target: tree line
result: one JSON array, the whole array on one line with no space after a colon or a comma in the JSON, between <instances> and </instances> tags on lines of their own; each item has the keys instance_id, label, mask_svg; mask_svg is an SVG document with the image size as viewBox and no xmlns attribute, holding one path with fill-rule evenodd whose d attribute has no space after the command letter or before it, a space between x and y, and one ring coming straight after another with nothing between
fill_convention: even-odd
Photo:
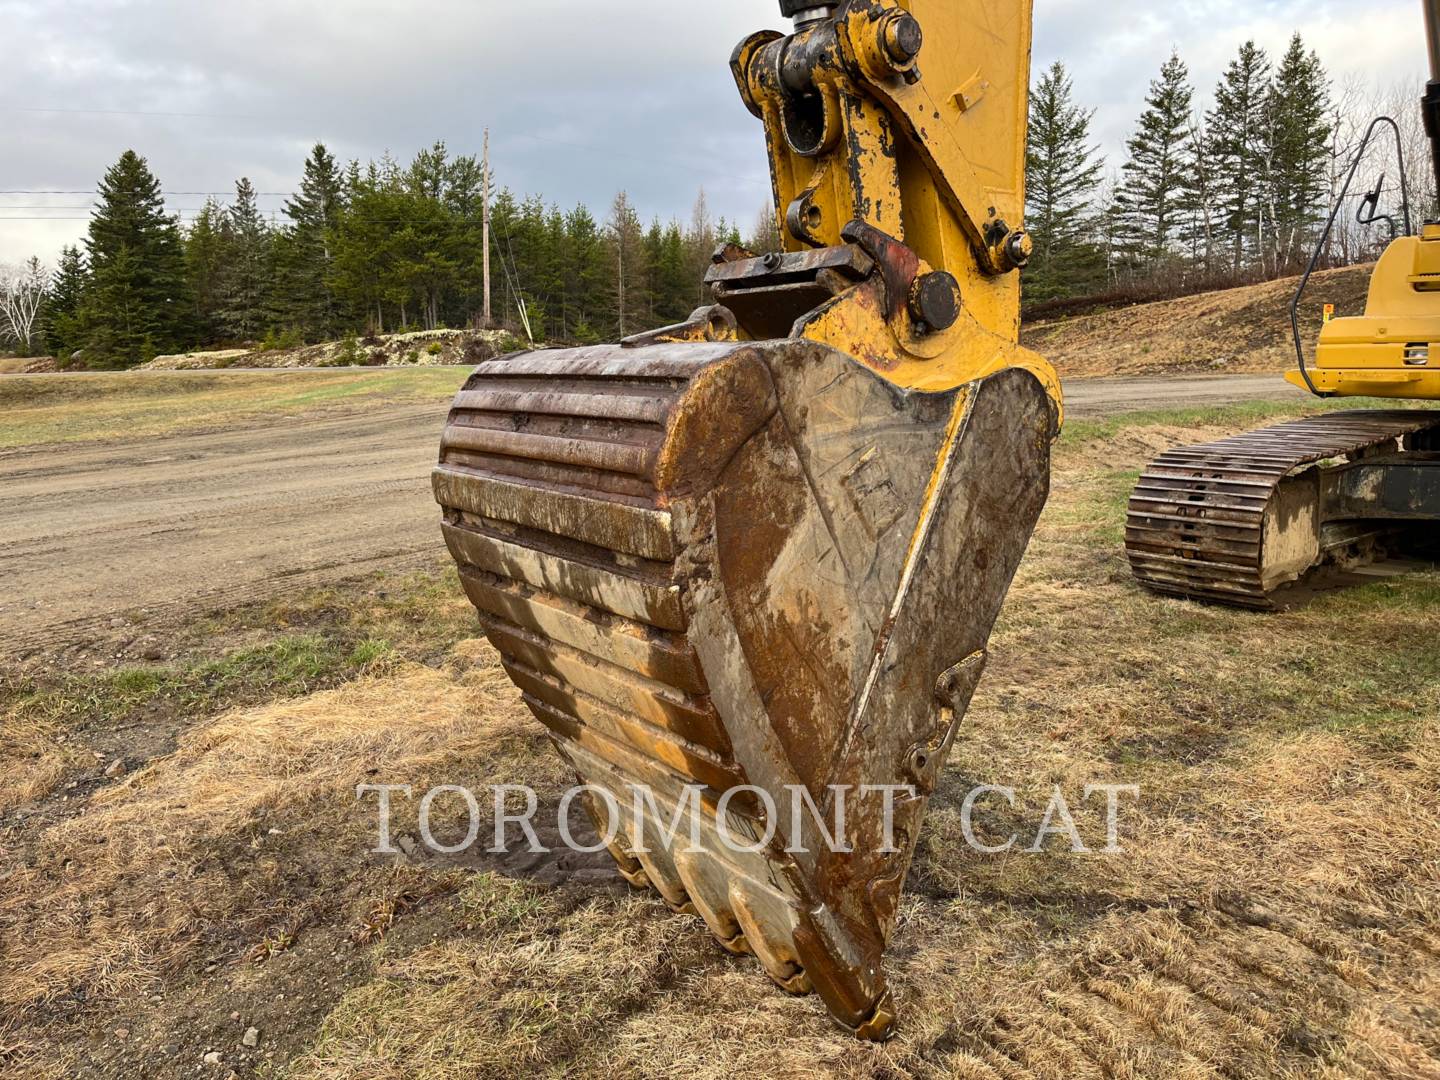
<instances>
[{"instance_id":1,"label":"tree line","mask_svg":"<svg viewBox=\"0 0 1440 1080\"><path fill-rule=\"evenodd\" d=\"M1036 253L1025 273L1026 303L1102 294L1115 289L1172 291L1297 273L1310 257L1368 115L1352 85L1337 97L1318 55L1295 33L1277 64L1252 40L1242 44L1220 78L1209 110L1198 112L1188 69L1176 50L1165 61L1149 87L1118 172L1112 172L1090 136L1094 111L1076 103L1070 76L1060 61L1042 73L1031 93L1027 150L1027 221L1036 241ZM1413 172L1427 154L1410 115L1418 116L1418 91L1393 103L1407 135L1415 216L1434 208L1433 187ZM1358 234L1347 216L1325 255L1332 265L1370 257L1389 234Z\"/></svg>"},{"instance_id":2,"label":"tree line","mask_svg":"<svg viewBox=\"0 0 1440 1080\"><path fill-rule=\"evenodd\" d=\"M227 206L209 198L188 226L166 213L161 186L141 155L127 150L103 177L84 243L63 248L33 333L21 343L98 368L131 366L159 354L209 345L250 343L278 347L359 334L480 325L482 320L484 168L473 156L453 155L438 142L403 166L392 158L342 167L322 143L309 153L297 192L286 200L278 223L266 219L251 181L241 177ZM719 242L741 239L732 224L711 218L702 190L688 223L643 220L625 192L616 195L607 218L599 222L583 204L566 212L534 195L521 198L504 189L491 192L489 211L493 322L540 339L595 342L681 319L701 303L704 268Z\"/></svg>"},{"instance_id":3,"label":"tree line","mask_svg":"<svg viewBox=\"0 0 1440 1080\"><path fill-rule=\"evenodd\" d=\"M141 155L127 150L104 175L83 244L65 247L53 275L36 260L0 281L0 330L31 352L43 349L92 367L127 367L157 354L213 345L252 343L280 346L357 334L478 325L482 320L483 205L489 196L494 322L538 339L591 343L681 319L706 299L701 279L718 243L742 240L733 223L712 220L702 190L688 222L645 220L622 191L599 220L583 203L567 211L536 196L491 189L482 162L436 143L404 165L392 158L341 165L322 143L310 151L298 187L273 220L261 211L253 184L241 177L226 205L210 198L188 224L167 213L160 184ZM1153 78L1118 171L1112 171L1092 140L1093 111L1076 102L1071 77L1059 61L1041 74L1031 94L1027 148L1027 220L1037 247L1024 276L1026 305L1125 291L1172 293L1292 273L1307 259L1373 103L1359 103L1354 85L1335 93L1317 54L1296 33L1277 64L1252 41L1242 44L1219 80L1210 109L1198 112L1187 66L1174 51ZM1419 179L1426 153L1414 101L1402 96L1393 109L1407 134L1417 219L1434 208L1432 185ZM1332 264L1372 257L1383 235L1359 230L1346 217L1326 255ZM779 243L768 207L744 242L757 251Z\"/></svg>"}]
</instances>

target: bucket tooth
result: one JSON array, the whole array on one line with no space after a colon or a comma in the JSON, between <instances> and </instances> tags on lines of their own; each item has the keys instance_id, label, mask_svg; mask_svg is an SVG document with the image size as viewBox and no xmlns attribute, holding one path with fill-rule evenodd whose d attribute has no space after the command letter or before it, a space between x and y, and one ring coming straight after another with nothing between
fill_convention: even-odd
<instances>
[{"instance_id":1,"label":"bucket tooth","mask_svg":"<svg viewBox=\"0 0 1440 1080\"><path fill-rule=\"evenodd\" d=\"M1047 493L1054 408L1038 378L1016 367L937 393L902 389L831 346L794 339L757 342L685 342L540 351L482 364L454 400L433 482L448 544L486 633L523 698L585 785L590 813L627 881L655 888L674 909L696 913L728 951L753 954L773 981L792 993L817 992L839 1024L869 1039L889 1036L896 1017L881 961L929 795L980 676L987 637ZM827 844L837 799L846 799L843 845ZM637 812L635 788L648 792L658 816Z\"/></svg>"}]
</instances>

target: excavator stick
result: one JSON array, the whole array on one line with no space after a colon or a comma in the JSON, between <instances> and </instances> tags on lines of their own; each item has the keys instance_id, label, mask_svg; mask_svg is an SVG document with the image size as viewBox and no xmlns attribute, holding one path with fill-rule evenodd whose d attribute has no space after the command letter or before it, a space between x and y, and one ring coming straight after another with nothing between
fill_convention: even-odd
<instances>
[{"instance_id":1,"label":"excavator stick","mask_svg":"<svg viewBox=\"0 0 1440 1080\"><path fill-rule=\"evenodd\" d=\"M454 400L433 479L447 543L486 632L523 699L587 789L590 810L624 877L703 921L726 950L750 955L787 992L817 992L836 1021L862 1038L888 1038L896 1020L881 961L927 802L983 670L988 636L1048 492L1050 447L1061 421L1058 382L1046 362L1018 347L1018 268L1029 251L1020 216L1030 13L1025 3L857 0L798 11L795 34L756 34L737 49L733 67L745 101L765 123L785 250L759 255L725 246L707 276L715 301L684 322L607 346L531 351L480 365Z\"/></svg>"}]
</instances>

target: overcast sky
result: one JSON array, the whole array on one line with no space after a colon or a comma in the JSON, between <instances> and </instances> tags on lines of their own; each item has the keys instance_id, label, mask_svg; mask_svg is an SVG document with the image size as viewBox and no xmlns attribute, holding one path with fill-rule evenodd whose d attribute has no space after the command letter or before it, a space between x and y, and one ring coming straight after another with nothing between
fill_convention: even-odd
<instances>
[{"instance_id":1,"label":"overcast sky","mask_svg":"<svg viewBox=\"0 0 1440 1080\"><path fill-rule=\"evenodd\" d=\"M401 160L439 138L457 152L478 152L488 125L498 183L570 206L581 200L601 214L616 190L626 188L644 216L687 217L698 187L705 187L712 209L749 227L768 195L761 131L737 97L726 63L732 47L752 29L782 25L775 0L526 0L428 0L423 4L354 0L228 0L0 0L0 263L35 254L52 261L61 244L79 238L98 177L126 147L146 155L175 209L190 217L207 193L231 191L236 177L247 174L261 192L290 192L311 144L323 139L341 159L375 157L388 150ZM1059 58L1072 69L1079 101L1097 109L1095 134L1117 166L1147 84L1173 46L1181 51L1203 100L1240 41L1250 36L1276 54L1298 27L1337 78L1357 75L1390 85L1409 77L1418 96L1425 63L1420 0L1189 0L1143 5L1117 0L1036 0L1035 70ZM265 196L261 206L278 211L282 197Z\"/></svg>"}]
</instances>

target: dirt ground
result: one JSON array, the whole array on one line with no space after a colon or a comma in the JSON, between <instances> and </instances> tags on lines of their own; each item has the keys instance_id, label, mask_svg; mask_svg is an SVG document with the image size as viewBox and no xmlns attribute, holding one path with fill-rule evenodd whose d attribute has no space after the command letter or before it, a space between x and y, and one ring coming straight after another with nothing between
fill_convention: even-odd
<instances>
[{"instance_id":1,"label":"dirt ground","mask_svg":"<svg viewBox=\"0 0 1440 1080\"><path fill-rule=\"evenodd\" d=\"M1289 278L1256 285L1209 292L1178 299L1030 323L1022 328L1022 343L1048 357L1064 378L1082 377L1214 374L1280 372L1296 366L1288 309L1299 279ZM1326 302L1336 305L1337 315L1363 315L1371 267L1357 266L1318 273L1312 280L1299 312L1310 356Z\"/></svg>"},{"instance_id":2,"label":"dirt ground","mask_svg":"<svg viewBox=\"0 0 1440 1080\"><path fill-rule=\"evenodd\" d=\"M135 621L184 608L206 611L381 568L401 569L444 548L428 506L429 474L445 409L434 406L395 406L341 418L324 417L140 442L100 443L0 456L0 562L8 582L0 600L0 650L26 652L84 640L112 621Z\"/></svg>"},{"instance_id":3,"label":"dirt ground","mask_svg":"<svg viewBox=\"0 0 1440 1080\"><path fill-rule=\"evenodd\" d=\"M397 809L398 855L376 854L374 805L355 800L357 783L532 784L549 814L570 780L501 670L436 543L424 477L443 406L413 405L130 443L90 442L45 459L20 450L0 459L4 479L2 529L17 516L57 535L54 559L113 560L94 600L66 593L63 605L119 603L125 615L54 625L23 660L8 646L0 670L0 1077L9 1078L250 1077L340 1080L606 1076L1203 1080L1440 1078L1440 657L1433 645L1440 572L1391 577L1270 617L1154 598L1133 585L1119 544L1124 503L1139 468L1159 451L1314 409L1304 399L1166 410L1151 387L1080 385L1057 455L1052 496L992 642L992 660L926 821L887 963L902 1015L900 1036L885 1046L860 1045L833 1029L816 999L784 996L749 961L725 955L700 923L627 886L604 860L466 852L441 858L416 847L415 801ZM1015 807L996 801L976 815L983 839L1033 832L1056 784L1072 803L1080 832L1100 846L1103 801L1082 799L1085 783L1138 784L1120 819L1123 852L978 854L961 839L963 793L982 782L1015 787ZM397 552L346 582L335 558L375 520L363 543ZM243 580L232 597L203 588L261 558L296 571ZM115 543L84 539L90 513L130 526ZM394 474L393 512L356 502ZM457 808L436 804L439 834L458 832ZM172 576L183 594L138 611L140 595L166 596ZM206 542L184 546L199 512Z\"/></svg>"},{"instance_id":4,"label":"dirt ground","mask_svg":"<svg viewBox=\"0 0 1440 1080\"><path fill-rule=\"evenodd\" d=\"M432 389L432 404L395 404L388 397L340 415L305 413L286 419L140 441L100 438L110 432L102 426L88 443L0 450L0 565L7 582L0 596L0 651L26 653L86 640L99 629L193 609L210 610L364 573L374 568L402 569L443 551L428 480L455 375ZM1152 380L1076 380L1068 386L1070 416L1078 420L1166 402L1185 406L1293 396L1286 383L1265 376L1230 379ZM64 432L72 435L85 424L83 401L67 400ZM192 403L198 423L209 427L225 417ZM94 375L88 385L100 388L108 377ZM192 376L223 383L227 375ZM262 376L271 382L303 376ZM59 427L34 425L43 435ZM133 383L147 375L118 376ZM17 431L26 420L11 416ZM255 394L248 380L241 393Z\"/></svg>"}]
</instances>

